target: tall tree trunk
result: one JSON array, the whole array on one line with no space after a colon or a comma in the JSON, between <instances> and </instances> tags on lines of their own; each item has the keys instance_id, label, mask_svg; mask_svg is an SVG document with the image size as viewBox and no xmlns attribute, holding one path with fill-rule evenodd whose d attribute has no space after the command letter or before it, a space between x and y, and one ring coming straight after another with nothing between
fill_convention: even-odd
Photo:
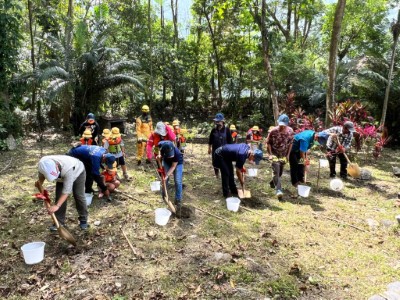
<instances>
[{"instance_id":1,"label":"tall tree trunk","mask_svg":"<svg viewBox=\"0 0 400 300\"><path fill-rule=\"evenodd\" d=\"M73 17L74 5L73 0L68 0L68 8L66 24L65 31L65 68L67 72L71 72L72 50L73 25ZM66 95L62 97L62 112L63 126L64 130L68 128L70 121L73 99L73 94L70 90Z\"/></svg>"},{"instance_id":2,"label":"tall tree trunk","mask_svg":"<svg viewBox=\"0 0 400 300\"><path fill-rule=\"evenodd\" d=\"M212 43L215 59L217 71L217 78L218 96L217 105L218 109L221 109L223 101L222 98L222 63L220 60L217 43L216 44L216 39L215 35L214 30L211 23L210 17L204 7L204 14L206 18L211 37L212 41Z\"/></svg>"},{"instance_id":3,"label":"tall tree trunk","mask_svg":"<svg viewBox=\"0 0 400 300\"><path fill-rule=\"evenodd\" d=\"M178 0L171 0L171 6L173 23L174 31L173 43L173 47L177 46L176 47L177 50L179 48L179 44L178 27Z\"/></svg>"},{"instance_id":4,"label":"tall tree trunk","mask_svg":"<svg viewBox=\"0 0 400 300\"><path fill-rule=\"evenodd\" d=\"M387 111L389 96L391 85L392 76L395 60L395 56L399 37L400 33L400 9L398 12L398 16L397 21L396 23L392 25L393 40L392 53L390 67L388 77L387 84L385 92L385 96L382 111L382 115L380 123L382 129L384 128Z\"/></svg>"},{"instance_id":5,"label":"tall tree trunk","mask_svg":"<svg viewBox=\"0 0 400 300\"><path fill-rule=\"evenodd\" d=\"M149 42L149 48L150 54L149 52L150 72L150 94L148 100L149 103L148 103L150 106L153 100L154 81L153 74L153 62L152 58L153 52L153 44L152 29L151 10L151 0L148 0L148 12L147 10L148 16L148 22Z\"/></svg>"},{"instance_id":6,"label":"tall tree trunk","mask_svg":"<svg viewBox=\"0 0 400 300\"><path fill-rule=\"evenodd\" d=\"M199 51L202 31L201 26L197 26L197 36L195 52L196 61L195 64L193 76L193 101L196 102L198 101L199 97L198 68L199 70ZM200 15L198 21L199 25L201 25L202 19Z\"/></svg>"},{"instance_id":7,"label":"tall tree trunk","mask_svg":"<svg viewBox=\"0 0 400 300\"><path fill-rule=\"evenodd\" d=\"M279 109L278 100L276 92L276 88L274 83L274 79L272 67L270 62L269 51L269 44L268 31L266 25L266 0L262 0L261 11L261 15L260 15L258 6L258 2L255 2L254 8L249 8L252 14L254 19L258 26L261 34L262 41L262 45L263 59L264 67L266 71L268 79L268 89L271 96L273 113L275 122L276 124L279 116Z\"/></svg>"},{"instance_id":8,"label":"tall tree trunk","mask_svg":"<svg viewBox=\"0 0 400 300\"><path fill-rule=\"evenodd\" d=\"M335 13L333 26L331 38L329 58L328 81L328 85L326 99L326 112L325 125L326 127L330 124L333 108L335 101L335 90L336 70L337 62L338 44L340 39L341 27L344 14L345 10L346 0L338 0Z\"/></svg>"}]
</instances>

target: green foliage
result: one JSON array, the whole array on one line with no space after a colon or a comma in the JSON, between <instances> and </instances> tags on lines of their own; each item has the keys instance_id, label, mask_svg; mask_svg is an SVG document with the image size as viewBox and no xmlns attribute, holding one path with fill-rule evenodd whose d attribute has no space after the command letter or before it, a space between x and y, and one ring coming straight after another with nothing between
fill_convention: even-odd
<instances>
[{"instance_id":1,"label":"green foliage","mask_svg":"<svg viewBox=\"0 0 400 300\"><path fill-rule=\"evenodd\" d=\"M300 295L300 291L295 278L288 275L284 275L276 279L267 280L261 284L261 288L272 296L277 297L277 299L294 299Z\"/></svg>"},{"instance_id":2,"label":"green foliage","mask_svg":"<svg viewBox=\"0 0 400 300\"><path fill-rule=\"evenodd\" d=\"M20 117L15 114L16 113L11 112L7 109L4 108L0 110L0 140L5 140L8 136L8 134L12 134L15 138L22 136L22 129L21 125L22 123Z\"/></svg>"}]
</instances>

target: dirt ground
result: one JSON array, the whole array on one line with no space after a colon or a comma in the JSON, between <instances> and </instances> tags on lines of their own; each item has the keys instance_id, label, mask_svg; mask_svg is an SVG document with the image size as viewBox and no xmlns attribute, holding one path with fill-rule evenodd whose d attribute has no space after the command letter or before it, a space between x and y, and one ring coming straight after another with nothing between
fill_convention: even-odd
<instances>
[{"instance_id":1,"label":"dirt ground","mask_svg":"<svg viewBox=\"0 0 400 300\"><path fill-rule=\"evenodd\" d=\"M196 212L188 219L171 218L165 227L157 225L154 220L154 208L164 207L160 193L150 191L150 182L157 179L155 170L148 165L135 166L135 144L130 140L126 141L128 152L128 171L133 181L123 183L120 189L127 195L115 195L112 203L105 204L95 196L89 210L90 229L85 233L79 229L76 210L72 199L68 199L67 226L79 243L75 248L47 230L52 221L40 201L32 201L37 173L37 163L41 156L51 154L64 154L69 148L70 138L54 134L46 136L45 142L37 142L34 138L26 139L19 150L0 154L0 247L0 298L5 299L292 299L363 299L385 290L387 284L398 279L400 264L400 228L395 218L399 213L397 198L399 179L393 175L391 165L400 166L399 152L384 150L384 157L377 162L366 163L360 158L360 165L370 170L374 178L368 181L348 179L342 192L329 190L329 169L321 169L318 190L317 185L318 159L322 152L315 152L308 178L312 188L309 198L290 198L297 193L290 185L288 171L284 173L284 202L278 201L268 183L271 178L271 170L267 161L261 161L257 178L246 177L246 183L253 197L241 203L241 209L236 213L228 211L221 190L221 183L213 175L206 145L189 144L185 155L184 188L184 203ZM46 242L44 261L35 265L25 265L20 249L22 245L32 241ZM54 192L54 185L45 182L45 188ZM170 196L173 200L174 189L170 188Z\"/></svg>"}]
</instances>

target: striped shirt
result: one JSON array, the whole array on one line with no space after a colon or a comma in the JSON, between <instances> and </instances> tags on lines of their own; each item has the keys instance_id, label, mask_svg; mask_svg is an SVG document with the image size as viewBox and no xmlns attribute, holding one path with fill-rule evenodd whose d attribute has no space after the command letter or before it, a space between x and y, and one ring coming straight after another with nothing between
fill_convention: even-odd
<instances>
[{"instance_id":1,"label":"striped shirt","mask_svg":"<svg viewBox=\"0 0 400 300\"><path fill-rule=\"evenodd\" d=\"M353 136L353 133L350 132L346 134L343 133L343 127L341 126L336 126L325 130L323 131L329 134L336 134L341 144L346 150L350 149ZM327 143L327 148L330 150L335 150L338 146L337 140L331 136L329 136Z\"/></svg>"}]
</instances>

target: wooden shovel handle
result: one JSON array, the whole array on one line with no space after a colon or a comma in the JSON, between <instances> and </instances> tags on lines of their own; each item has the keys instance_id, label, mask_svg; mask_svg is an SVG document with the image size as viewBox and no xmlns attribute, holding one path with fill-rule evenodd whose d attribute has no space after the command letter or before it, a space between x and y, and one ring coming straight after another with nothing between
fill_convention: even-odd
<instances>
[{"instance_id":1,"label":"wooden shovel handle","mask_svg":"<svg viewBox=\"0 0 400 300\"><path fill-rule=\"evenodd\" d=\"M41 184L39 180L35 182L35 186L37 187L41 194L42 193L43 195L44 191L43 186ZM50 215L53 220L53 221L57 228L61 227L60 226L58 221L54 213L50 214ZM46 208L48 209L51 205L50 204L50 200L47 196L45 200L44 200Z\"/></svg>"},{"instance_id":2,"label":"wooden shovel handle","mask_svg":"<svg viewBox=\"0 0 400 300\"><path fill-rule=\"evenodd\" d=\"M351 162L348 157L346 153L344 151L343 153L349 165L350 163L351 165ZM338 145L342 147L342 146L339 140L338 136L336 136L336 138Z\"/></svg>"}]
</instances>

